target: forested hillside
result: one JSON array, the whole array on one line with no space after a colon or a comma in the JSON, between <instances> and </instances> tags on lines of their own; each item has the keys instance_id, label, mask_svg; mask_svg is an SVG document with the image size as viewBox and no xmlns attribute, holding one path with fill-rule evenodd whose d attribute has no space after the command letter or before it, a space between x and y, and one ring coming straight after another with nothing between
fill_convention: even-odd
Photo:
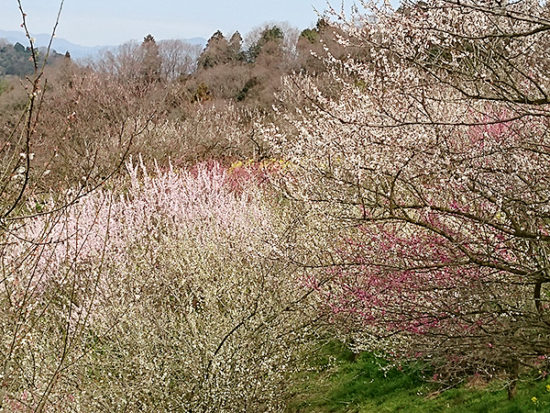
<instances>
[{"instance_id":1,"label":"forested hillside","mask_svg":"<svg viewBox=\"0 0 550 413\"><path fill-rule=\"evenodd\" d=\"M8 75L21 76L32 74L34 70L30 47L26 47L19 43L12 45L0 39L0 76ZM51 55L48 60L49 64L64 56L52 51ZM46 49L39 49L38 52L45 56Z\"/></svg>"}]
</instances>

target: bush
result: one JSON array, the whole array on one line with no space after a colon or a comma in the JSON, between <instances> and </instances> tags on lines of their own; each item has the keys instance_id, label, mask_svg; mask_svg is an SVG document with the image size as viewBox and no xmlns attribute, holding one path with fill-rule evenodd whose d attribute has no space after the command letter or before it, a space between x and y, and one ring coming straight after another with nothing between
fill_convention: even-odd
<instances>
[{"instance_id":1,"label":"bush","mask_svg":"<svg viewBox=\"0 0 550 413\"><path fill-rule=\"evenodd\" d=\"M4 236L5 288L12 293L2 305L3 331L20 330L14 347L18 354L9 377L5 400L35 408L47 392L47 410L56 411L78 406L86 411L167 411L171 410L222 411L277 410L284 403L288 374L296 369L298 353L304 348L309 320L307 297L289 263L279 259L285 225L284 219L252 181L235 184L230 174L216 163L202 164L188 171L157 170L151 175L142 163L129 167L130 182L122 185L123 192L106 190L95 192L71 207L56 222L39 217L30 219ZM16 239L44 239L34 260L28 260L27 251ZM12 311L23 311L27 314L17 327L10 322ZM2 354L6 354L12 340L6 337ZM56 375L55 386L46 384L50 375ZM34 374L38 376L31 382L24 379ZM70 360L58 369L64 356ZM72 352L59 352L67 346Z\"/></svg>"}]
</instances>

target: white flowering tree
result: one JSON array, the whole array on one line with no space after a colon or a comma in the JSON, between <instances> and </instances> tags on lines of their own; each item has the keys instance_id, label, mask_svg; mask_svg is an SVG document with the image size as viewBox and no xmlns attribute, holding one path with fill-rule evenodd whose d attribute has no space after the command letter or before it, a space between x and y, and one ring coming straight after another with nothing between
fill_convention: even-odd
<instances>
[{"instance_id":1,"label":"white flowering tree","mask_svg":"<svg viewBox=\"0 0 550 413\"><path fill-rule=\"evenodd\" d=\"M438 369L435 378L456 382L470 374L508 373L511 396L523 367L546 365L549 354L548 338L550 331L546 285L550 280L548 255L550 238L549 65L550 21L547 6L537 1L510 2L431 0L424 2L404 2L397 11L386 5L362 2L364 10L338 26L347 36L341 40L347 46L359 47L364 52L344 62L332 60L332 95L323 93L309 75L288 78L283 100L293 103L298 95L309 103L306 108L283 112L292 127L265 129L266 136L293 167L282 184L290 197L312 204L312 213L336 234L332 244L325 245L327 260L303 265L317 268L311 282L324 296L327 307L343 328L353 333L357 347L381 351L390 356L427 360Z\"/></svg>"},{"instance_id":2,"label":"white flowering tree","mask_svg":"<svg viewBox=\"0 0 550 413\"><path fill-rule=\"evenodd\" d=\"M30 218L8 235L3 249L5 274L4 285L10 294L13 310L3 311L1 320L7 328L11 311L24 311L26 316L19 332L14 363L17 367L4 387L4 402L14 411L70 411L75 409L121 411L183 410L202 411L279 411L284 404L289 376L298 366L300 352L305 351L315 314L312 310L311 300L291 262L292 252L284 248L289 220L258 184L254 170L226 169L216 163L202 164L188 171L158 170L150 173L141 162L134 166L129 164L129 181L120 179L120 189L96 191L65 209L61 220L54 222L41 216ZM43 233L41 244L30 258L26 243L18 243L17 239L35 239Z\"/></svg>"},{"instance_id":3,"label":"white flowering tree","mask_svg":"<svg viewBox=\"0 0 550 413\"><path fill-rule=\"evenodd\" d=\"M64 155L65 160L79 165L77 182L53 182L51 176L60 155L53 144L50 152L43 154L47 124L45 97L51 92L47 77L46 65L63 6L61 1L50 39L50 45L39 53L27 25L27 16L21 1L17 1L22 19L21 26L28 40L33 71L22 83L27 97L24 106L11 131L0 144L0 411L51 411L66 404L68 394L59 395L58 390L66 379L66 369L77 362L84 354L89 315L96 298L97 287L102 273L102 254L95 254L95 261L91 261L89 253L83 247L93 232L99 252L105 247L108 237L108 226L98 227L97 216L90 216L84 231L78 229L84 214L71 212L71 207L88 194L100 187L113 176L124 163L124 159L132 140L139 132L121 133L118 149L111 146L111 156L115 161L98 168L98 146L93 143L93 132L88 131L86 150ZM69 111L56 119L59 132L55 139L68 140L74 137L80 127L70 130L77 113Z\"/></svg>"}]
</instances>

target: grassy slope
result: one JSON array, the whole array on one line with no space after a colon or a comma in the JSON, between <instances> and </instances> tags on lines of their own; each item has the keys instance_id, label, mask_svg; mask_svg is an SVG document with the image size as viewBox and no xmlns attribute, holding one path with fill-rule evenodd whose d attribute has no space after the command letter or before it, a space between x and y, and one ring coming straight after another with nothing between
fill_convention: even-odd
<instances>
[{"instance_id":1,"label":"grassy slope","mask_svg":"<svg viewBox=\"0 0 550 413\"><path fill-rule=\"evenodd\" d=\"M422 373L412 368L402 371L393 369L384 374L379 367L383 362L366 353L356 357L341 346L333 343L325 347L311 364L313 370L298 377L294 396L290 403L289 412L420 412L502 412L506 413L519 412L550 412L550 393L547 389L550 379L530 383L524 382L519 384L517 397L512 401L507 401L507 394L502 383L494 382L482 387L464 386L438 394L435 387L422 380Z\"/></svg>"}]
</instances>

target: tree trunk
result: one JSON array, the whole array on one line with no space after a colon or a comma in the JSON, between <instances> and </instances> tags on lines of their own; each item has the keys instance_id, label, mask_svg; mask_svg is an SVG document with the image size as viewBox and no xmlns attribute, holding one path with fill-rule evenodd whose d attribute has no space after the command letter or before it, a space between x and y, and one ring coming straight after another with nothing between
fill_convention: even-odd
<instances>
[{"instance_id":1,"label":"tree trunk","mask_svg":"<svg viewBox=\"0 0 550 413\"><path fill-rule=\"evenodd\" d=\"M510 378L510 380L507 387L508 399L509 400L510 400L514 399L517 393L517 383L519 375L519 360L515 358L512 362Z\"/></svg>"}]
</instances>

